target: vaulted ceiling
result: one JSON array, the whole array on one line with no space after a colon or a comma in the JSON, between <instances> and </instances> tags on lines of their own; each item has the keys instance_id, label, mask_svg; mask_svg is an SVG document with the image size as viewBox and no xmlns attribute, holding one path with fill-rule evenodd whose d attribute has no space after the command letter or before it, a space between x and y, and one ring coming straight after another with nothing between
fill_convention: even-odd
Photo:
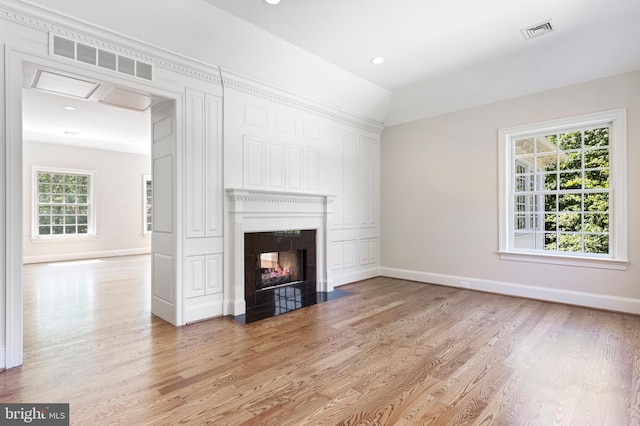
<instances>
[{"instance_id":1,"label":"vaulted ceiling","mask_svg":"<svg viewBox=\"0 0 640 426\"><path fill-rule=\"evenodd\" d=\"M204 0L319 57L392 92L393 96L385 121L387 125L418 119L472 106L621 73L640 68L640 1L634 0L305 0L282 0L278 5L269 5L262 0ZM520 31L550 21L553 32L527 40ZM373 65L370 61L374 57L385 58L383 65Z\"/></svg>"}]
</instances>

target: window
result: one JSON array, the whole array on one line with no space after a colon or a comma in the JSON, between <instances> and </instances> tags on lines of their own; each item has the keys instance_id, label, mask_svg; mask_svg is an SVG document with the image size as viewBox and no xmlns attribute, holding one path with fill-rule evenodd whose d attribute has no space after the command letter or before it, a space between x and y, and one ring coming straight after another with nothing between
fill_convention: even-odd
<instances>
[{"instance_id":1,"label":"window","mask_svg":"<svg viewBox=\"0 0 640 426\"><path fill-rule=\"evenodd\" d=\"M95 234L95 225L93 203L93 172L34 168L34 192L35 198L34 203L33 236L40 237L88 236Z\"/></svg>"},{"instance_id":2,"label":"window","mask_svg":"<svg viewBox=\"0 0 640 426\"><path fill-rule=\"evenodd\" d=\"M153 202L152 180L150 175L143 175L143 198L144 202L143 213L143 234L150 234L152 231L152 200Z\"/></svg>"},{"instance_id":3,"label":"window","mask_svg":"<svg viewBox=\"0 0 640 426\"><path fill-rule=\"evenodd\" d=\"M626 269L627 259L626 212L626 110L616 110L565 119L499 130L500 156L500 257L505 259L622 269Z\"/></svg>"}]
</instances>

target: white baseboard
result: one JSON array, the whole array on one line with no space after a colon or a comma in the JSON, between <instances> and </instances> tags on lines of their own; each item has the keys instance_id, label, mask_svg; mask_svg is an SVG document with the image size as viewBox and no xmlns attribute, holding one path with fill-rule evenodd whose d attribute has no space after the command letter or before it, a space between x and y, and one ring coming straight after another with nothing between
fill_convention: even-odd
<instances>
[{"instance_id":1,"label":"white baseboard","mask_svg":"<svg viewBox=\"0 0 640 426\"><path fill-rule=\"evenodd\" d=\"M334 287L339 286L380 276L380 268L376 267L369 269L356 271L342 274L334 273L332 281Z\"/></svg>"},{"instance_id":2,"label":"white baseboard","mask_svg":"<svg viewBox=\"0 0 640 426\"><path fill-rule=\"evenodd\" d=\"M200 304L196 306L189 306L184 309L184 323L189 324L205 320L216 317L222 316L223 312L222 303L218 302L216 303L210 303Z\"/></svg>"},{"instance_id":3,"label":"white baseboard","mask_svg":"<svg viewBox=\"0 0 640 426\"><path fill-rule=\"evenodd\" d=\"M90 259L133 255L146 254L152 253L150 248L136 248L134 249L110 250L106 251L71 253L67 253L33 256L26 256L22 259L24 264L41 263Z\"/></svg>"},{"instance_id":4,"label":"white baseboard","mask_svg":"<svg viewBox=\"0 0 640 426\"><path fill-rule=\"evenodd\" d=\"M486 280L467 277L437 274L417 271L382 267L379 274L386 277L395 278L468 289L519 297L581 306L599 309L636 314L640 314L640 299L613 296L598 294L541 287L496 281Z\"/></svg>"},{"instance_id":5,"label":"white baseboard","mask_svg":"<svg viewBox=\"0 0 640 426\"><path fill-rule=\"evenodd\" d=\"M6 368L6 348L4 345L0 347L0 371L5 370Z\"/></svg>"}]
</instances>

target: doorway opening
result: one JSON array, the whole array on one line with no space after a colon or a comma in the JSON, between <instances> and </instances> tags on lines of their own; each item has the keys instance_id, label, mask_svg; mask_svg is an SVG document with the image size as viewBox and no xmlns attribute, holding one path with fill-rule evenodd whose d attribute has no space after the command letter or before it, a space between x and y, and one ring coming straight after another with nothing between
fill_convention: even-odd
<instances>
[{"instance_id":1,"label":"doorway opening","mask_svg":"<svg viewBox=\"0 0 640 426\"><path fill-rule=\"evenodd\" d=\"M95 320L112 321L107 316L99 314L107 301L114 310L128 304L121 301L131 299L124 291L112 298L101 296L99 301L94 286L106 276L123 274L125 268L131 272L130 285L138 285L143 294L135 299L145 305L144 310L137 306L127 313L132 316L146 315L147 323L163 320L150 316L153 279L151 266L152 236L148 231L150 212L153 223L154 212L146 203L149 199L148 181L154 177L152 131L154 121L153 110L157 105L170 115L175 114L175 100L112 81L108 78L84 77L82 71L23 61L20 99L23 107L21 116L23 133L18 149L22 155L22 231L23 263L56 269L73 268L74 274L67 274L72 281L63 287L67 297L85 298L74 306L85 314L69 317L96 326ZM40 294L29 302L37 304L36 310L61 310L65 294L55 294L47 299L47 292L55 285L38 289ZM6 344L14 360L7 358L7 367L22 364L22 349L9 347L19 339L14 339ZM73 180L87 170L95 172L91 177L92 182ZM34 277L35 266L28 270L22 265L22 274L27 275L21 284ZM9 327L22 332L28 329L14 320ZM160 185L172 182L173 176L160 176ZM94 198L87 203L87 190L91 186ZM23 312L35 307L23 305L19 308ZM57 261L58 268L54 268L45 262ZM53 323L40 320L46 329ZM84 214L83 209L94 210L92 214ZM93 227L85 225L93 219ZM49 272L46 276L62 276Z\"/></svg>"}]
</instances>

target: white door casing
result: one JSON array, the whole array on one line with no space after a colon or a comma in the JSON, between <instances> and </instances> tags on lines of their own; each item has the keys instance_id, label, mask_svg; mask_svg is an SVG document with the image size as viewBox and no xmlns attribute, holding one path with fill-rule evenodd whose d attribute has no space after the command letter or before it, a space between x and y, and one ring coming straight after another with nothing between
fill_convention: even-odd
<instances>
[{"instance_id":1,"label":"white door casing","mask_svg":"<svg viewBox=\"0 0 640 426\"><path fill-rule=\"evenodd\" d=\"M5 45L4 81L5 85L5 147L0 158L7 171L0 179L6 190L6 203L3 207L4 221L5 252L0 251L3 256L5 291L0 300L5 305L4 346L0 359L0 368L12 368L23 364L23 265L22 252L23 218L22 103L22 70L25 63L57 70L64 73L88 77L120 86L144 91L164 100L156 103L152 112L153 140L152 150L154 190L153 222L155 227L152 239L152 292L152 313L175 325L182 325L179 282L177 278L180 271L176 257L180 240L177 235L180 228L177 224L178 185L177 148L180 142L178 106L180 95L152 84L140 84L119 78L106 72L96 71L47 56L30 53Z\"/></svg>"}]
</instances>

